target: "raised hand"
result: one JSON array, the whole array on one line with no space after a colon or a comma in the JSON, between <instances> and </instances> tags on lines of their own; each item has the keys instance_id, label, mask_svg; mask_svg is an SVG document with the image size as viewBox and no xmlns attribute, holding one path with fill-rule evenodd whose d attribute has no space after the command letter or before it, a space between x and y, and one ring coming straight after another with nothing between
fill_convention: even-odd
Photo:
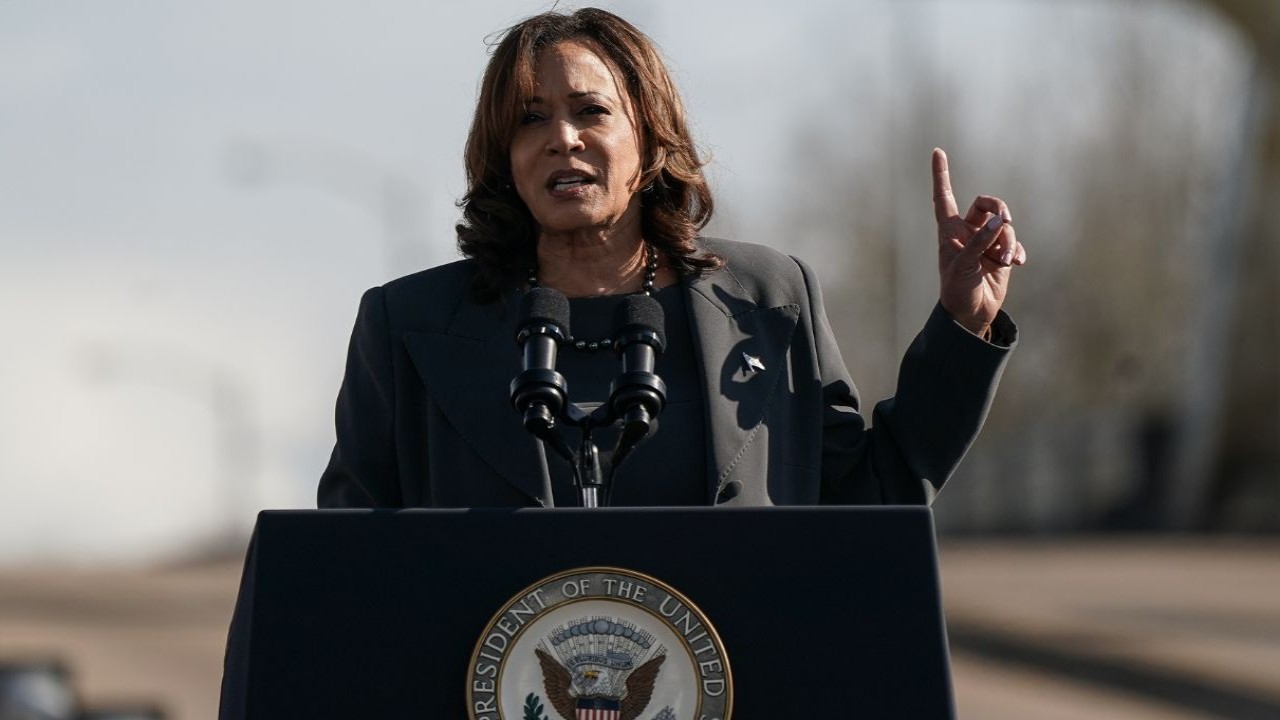
<instances>
[{"instance_id":1,"label":"raised hand","mask_svg":"<svg viewBox=\"0 0 1280 720\"><path fill-rule=\"evenodd\" d=\"M940 303L953 319L977 335L989 339L990 327L1005 299L1012 266L1026 264L1026 250L1018 243L1007 205L997 197L981 195L975 199L964 217L960 217L950 183L948 160L944 151L935 147L932 154L933 197L939 245Z\"/></svg>"}]
</instances>

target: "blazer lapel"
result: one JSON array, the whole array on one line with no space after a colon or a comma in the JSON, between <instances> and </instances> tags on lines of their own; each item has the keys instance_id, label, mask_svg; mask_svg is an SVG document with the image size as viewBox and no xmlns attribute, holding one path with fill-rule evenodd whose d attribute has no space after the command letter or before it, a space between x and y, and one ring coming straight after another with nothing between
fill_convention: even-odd
<instances>
[{"instance_id":1,"label":"blazer lapel","mask_svg":"<svg viewBox=\"0 0 1280 720\"><path fill-rule=\"evenodd\" d=\"M786 375L787 353L799 314L799 305L761 307L727 267L686 282L686 300L702 377L707 424L708 491L713 504L763 422L771 399L776 397L777 383ZM758 467L753 472L767 473L768 467Z\"/></svg>"},{"instance_id":2,"label":"blazer lapel","mask_svg":"<svg viewBox=\"0 0 1280 720\"><path fill-rule=\"evenodd\" d=\"M530 497L543 503L544 467L535 439L525 431L509 400L509 384L521 369L520 354L514 342L516 319L514 295L508 293L502 302L480 306L464 299L446 332L406 332L403 337L406 348L428 393L464 441L471 445L480 458L509 483Z\"/></svg>"}]
</instances>

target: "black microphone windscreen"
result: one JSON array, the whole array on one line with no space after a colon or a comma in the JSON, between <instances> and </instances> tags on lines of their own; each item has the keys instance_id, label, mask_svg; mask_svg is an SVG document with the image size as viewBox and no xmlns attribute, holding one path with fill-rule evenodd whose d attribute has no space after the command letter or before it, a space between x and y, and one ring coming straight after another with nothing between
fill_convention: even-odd
<instances>
[{"instance_id":1,"label":"black microphone windscreen","mask_svg":"<svg viewBox=\"0 0 1280 720\"><path fill-rule=\"evenodd\" d=\"M655 299L647 295L628 295L615 308L615 326L620 330L637 326L650 329L656 332L661 342L665 345L664 326L664 314L661 304Z\"/></svg>"},{"instance_id":2,"label":"black microphone windscreen","mask_svg":"<svg viewBox=\"0 0 1280 720\"><path fill-rule=\"evenodd\" d=\"M568 329L570 312L568 300L563 294L553 289L538 287L533 287L521 297L519 312L519 324L523 326L531 322L540 322L552 324L564 329Z\"/></svg>"}]
</instances>

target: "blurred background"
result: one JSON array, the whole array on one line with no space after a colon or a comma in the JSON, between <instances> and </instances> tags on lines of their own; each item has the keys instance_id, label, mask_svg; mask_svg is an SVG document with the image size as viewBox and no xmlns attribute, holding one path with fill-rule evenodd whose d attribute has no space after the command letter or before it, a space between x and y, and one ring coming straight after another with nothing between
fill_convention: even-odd
<instances>
[{"instance_id":1,"label":"blurred background","mask_svg":"<svg viewBox=\"0 0 1280 720\"><path fill-rule=\"evenodd\" d=\"M1007 306L1023 333L982 436L934 506L961 718L1280 717L1280 305L1280 92L1280 4L1269 0L803 0L788 3L647 1L600 2L638 25L660 44L685 98L719 203L709 234L768 244L817 266L844 357L867 403L892 394L900 356L937 298L929 167L931 148L947 149L958 198L995 193L1007 201L1032 262L1016 272ZM224 641L246 540L259 508L309 508L333 439L332 411L360 292L400 275L457 258L452 230L464 184L460 158L481 73L496 32L550 5L531 2L185 2L0 2L0 596L0 717L213 717Z\"/></svg>"}]
</instances>

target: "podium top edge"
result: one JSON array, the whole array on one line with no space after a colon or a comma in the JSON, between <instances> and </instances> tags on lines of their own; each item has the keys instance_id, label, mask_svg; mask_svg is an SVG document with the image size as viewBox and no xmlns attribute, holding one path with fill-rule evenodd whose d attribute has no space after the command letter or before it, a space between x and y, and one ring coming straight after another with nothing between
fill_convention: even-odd
<instances>
[{"instance_id":1,"label":"podium top edge","mask_svg":"<svg viewBox=\"0 0 1280 720\"><path fill-rule=\"evenodd\" d=\"M295 516L308 514L339 515L409 515L426 514L449 515L484 514L506 515L510 514L529 515L615 513L659 514L663 515L701 513L755 514L814 514L830 514L834 513L932 515L931 507L918 505L822 505L816 506L713 507L707 506L572 508L503 508L489 507L467 508L353 508L331 509L268 509L259 511L259 517Z\"/></svg>"}]
</instances>

